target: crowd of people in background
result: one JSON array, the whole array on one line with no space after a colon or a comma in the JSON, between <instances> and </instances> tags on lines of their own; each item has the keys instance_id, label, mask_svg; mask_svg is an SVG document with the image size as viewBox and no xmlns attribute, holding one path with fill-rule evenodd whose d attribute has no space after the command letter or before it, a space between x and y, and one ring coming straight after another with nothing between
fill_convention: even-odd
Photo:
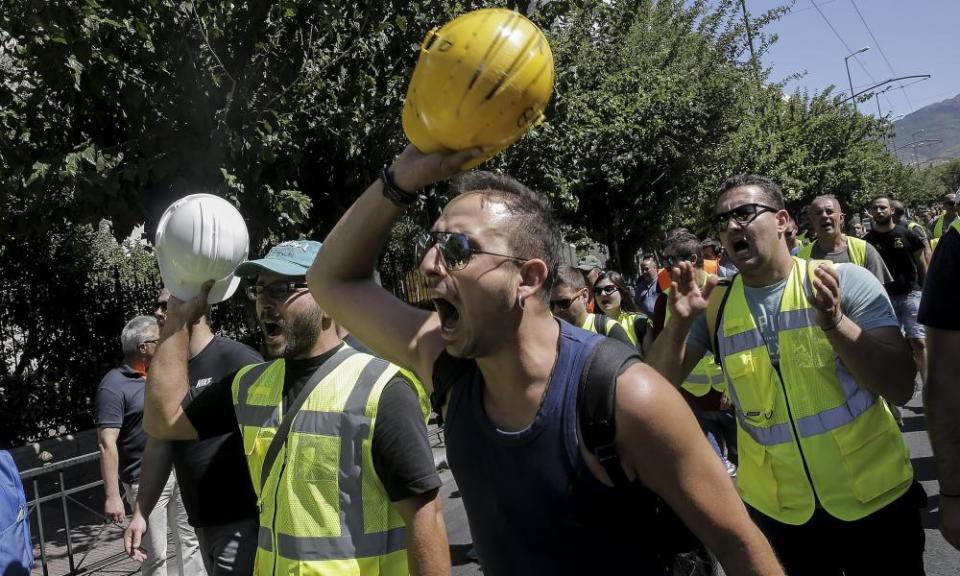
<instances>
[{"instance_id":1,"label":"crowd of people in background","mask_svg":"<svg viewBox=\"0 0 960 576\"><path fill-rule=\"evenodd\" d=\"M120 335L124 362L105 376L96 396L107 518L120 523L126 517L120 485L134 514L124 536L126 552L149 574L167 574L166 527L174 528L179 574L449 574L450 559L438 494L440 483L425 432L430 407L444 428L448 459L464 501L479 560L488 574L631 572L670 575L683 559L707 574L716 558L729 574L923 574L924 536L919 514L928 497L913 475L898 408L923 390L940 404L927 413L941 478L942 532L955 547L960 545L960 442L949 406L960 406L949 355L960 353L960 316L949 302L960 268L960 229L954 193L944 197L939 214L922 208L910 215L903 204L883 194L870 200L869 217L850 220L837 197L822 194L792 215L776 182L760 176L734 176L719 188L708 238L679 227L641 258L633 282L589 254L572 266L560 264L551 207L544 197L504 175L475 171L457 179L455 195L421 244L420 271L427 279L435 311L411 307L375 285L371 266L413 191L453 175L468 155L424 155L410 147L370 187L324 241L287 241L240 267L263 334L262 354L211 332L204 295L183 303L162 290L153 316L133 317ZM595 427L581 405L598 384L605 369L611 425L600 449L593 442Z\"/></svg>"}]
</instances>

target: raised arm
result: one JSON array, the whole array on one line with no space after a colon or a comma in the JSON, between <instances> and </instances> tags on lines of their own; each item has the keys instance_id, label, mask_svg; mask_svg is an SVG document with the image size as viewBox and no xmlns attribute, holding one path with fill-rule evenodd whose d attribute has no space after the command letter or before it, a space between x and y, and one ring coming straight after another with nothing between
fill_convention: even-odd
<instances>
[{"instance_id":1,"label":"raised arm","mask_svg":"<svg viewBox=\"0 0 960 576\"><path fill-rule=\"evenodd\" d=\"M670 384L647 366L636 364L620 376L616 393L617 447L628 477L637 478L667 501L689 528L718 558L728 575L779 575L783 573L768 542L751 519L723 465L707 442L686 402Z\"/></svg>"},{"instance_id":2,"label":"raised arm","mask_svg":"<svg viewBox=\"0 0 960 576\"><path fill-rule=\"evenodd\" d=\"M429 390L433 386L430 377L433 362L444 346L439 334L438 314L410 306L375 284L373 274L377 260L389 236L390 230L404 210L384 196L383 182L377 179L358 199L343 216L327 237L308 275L309 288L320 307L329 313L352 334L382 357L401 366L415 371ZM415 193L424 187L456 174L463 164L480 153L476 150L447 154L422 154L409 144L389 168L394 183L404 191Z\"/></svg>"},{"instance_id":3,"label":"raised arm","mask_svg":"<svg viewBox=\"0 0 960 576\"><path fill-rule=\"evenodd\" d=\"M149 373L145 393L143 425L148 434L163 440L196 439L199 435L182 408L182 403L189 391L187 365L189 354L190 327L207 312L207 296L213 284L211 280L204 284L199 295L187 302L183 302L172 295L167 305L167 314Z\"/></svg>"},{"instance_id":4,"label":"raised arm","mask_svg":"<svg viewBox=\"0 0 960 576\"><path fill-rule=\"evenodd\" d=\"M680 386L685 378L704 355L706 350L695 350L687 348L687 336L696 318L706 310L710 292L717 282L716 278L710 278L702 290L695 279L695 270L689 262L681 262L673 273L674 280L667 303L670 313L670 317L646 354L645 362L656 370L674 386Z\"/></svg>"},{"instance_id":5,"label":"raised arm","mask_svg":"<svg viewBox=\"0 0 960 576\"><path fill-rule=\"evenodd\" d=\"M917 370L909 345L903 337L898 327L889 326L864 330L844 313L841 307L841 289L837 272L832 266L822 265L816 271L812 283L815 289L811 303L816 310L816 320L846 368L850 371L858 385L877 394L898 405L903 405L912 397L914 378Z\"/></svg>"}]
</instances>

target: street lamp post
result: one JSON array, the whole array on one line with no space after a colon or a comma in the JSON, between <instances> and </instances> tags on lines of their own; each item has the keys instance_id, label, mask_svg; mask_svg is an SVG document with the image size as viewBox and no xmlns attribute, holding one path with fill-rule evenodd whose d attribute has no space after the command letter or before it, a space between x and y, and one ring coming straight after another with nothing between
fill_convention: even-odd
<instances>
[{"instance_id":1,"label":"street lamp post","mask_svg":"<svg viewBox=\"0 0 960 576\"><path fill-rule=\"evenodd\" d=\"M869 46L865 46L859 50L852 53L848 55L844 58L847 76L848 76L848 83L849 83L851 98L854 94L854 91L849 66L849 59L854 56L867 51L871 48Z\"/></svg>"}]
</instances>

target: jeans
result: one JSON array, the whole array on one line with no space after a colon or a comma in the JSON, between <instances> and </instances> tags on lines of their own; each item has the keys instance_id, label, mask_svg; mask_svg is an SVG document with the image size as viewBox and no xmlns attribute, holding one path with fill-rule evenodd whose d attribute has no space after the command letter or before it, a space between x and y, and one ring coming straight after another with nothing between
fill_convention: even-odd
<instances>
[{"instance_id":1,"label":"jeans","mask_svg":"<svg viewBox=\"0 0 960 576\"><path fill-rule=\"evenodd\" d=\"M147 520L148 528L142 544L147 553L147 557L142 566L143 576L167 576L167 538L168 528L172 530L177 548L177 568L180 576L205 576L206 572L199 551L197 536L188 521L177 484L175 474L172 472L157 503ZM126 497L132 508L136 500L139 484L124 484Z\"/></svg>"}]
</instances>

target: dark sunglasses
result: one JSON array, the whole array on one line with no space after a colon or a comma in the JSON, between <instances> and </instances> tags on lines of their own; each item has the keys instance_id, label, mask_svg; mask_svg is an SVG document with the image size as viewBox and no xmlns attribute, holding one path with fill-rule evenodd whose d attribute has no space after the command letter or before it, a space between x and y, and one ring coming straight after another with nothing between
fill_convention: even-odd
<instances>
[{"instance_id":1,"label":"dark sunglasses","mask_svg":"<svg viewBox=\"0 0 960 576\"><path fill-rule=\"evenodd\" d=\"M567 298L554 300L550 300L549 304L551 310L567 310L577 298L579 298L581 294L585 288L580 290L571 298Z\"/></svg>"},{"instance_id":2,"label":"dark sunglasses","mask_svg":"<svg viewBox=\"0 0 960 576\"><path fill-rule=\"evenodd\" d=\"M713 215L710 219L711 224L719 231L725 231L728 227L731 220L735 221L741 228L747 227L758 217L762 214L768 212L776 213L780 209L757 203L747 203L725 212Z\"/></svg>"},{"instance_id":3,"label":"dark sunglasses","mask_svg":"<svg viewBox=\"0 0 960 576\"><path fill-rule=\"evenodd\" d=\"M465 268L474 254L484 254L497 256L521 262L527 262L529 259L503 254L484 251L473 247L470 239L463 233L432 231L423 234L418 240L415 246L415 257L417 262L421 262L432 247L437 246L445 268L449 271L456 271Z\"/></svg>"},{"instance_id":4,"label":"dark sunglasses","mask_svg":"<svg viewBox=\"0 0 960 576\"><path fill-rule=\"evenodd\" d=\"M664 263L667 268L671 268L679 263L684 261L689 260L689 258L685 258L678 256L664 256Z\"/></svg>"},{"instance_id":5,"label":"dark sunglasses","mask_svg":"<svg viewBox=\"0 0 960 576\"><path fill-rule=\"evenodd\" d=\"M297 291L308 288L308 284L304 282L286 281L278 281L265 286L257 285L246 286L246 294L249 300L256 301L260 296L265 295L273 300L280 301L284 301Z\"/></svg>"},{"instance_id":6,"label":"dark sunglasses","mask_svg":"<svg viewBox=\"0 0 960 576\"><path fill-rule=\"evenodd\" d=\"M616 285L611 284L601 287L594 287L594 294L597 296L606 295L610 295L618 290Z\"/></svg>"}]
</instances>

